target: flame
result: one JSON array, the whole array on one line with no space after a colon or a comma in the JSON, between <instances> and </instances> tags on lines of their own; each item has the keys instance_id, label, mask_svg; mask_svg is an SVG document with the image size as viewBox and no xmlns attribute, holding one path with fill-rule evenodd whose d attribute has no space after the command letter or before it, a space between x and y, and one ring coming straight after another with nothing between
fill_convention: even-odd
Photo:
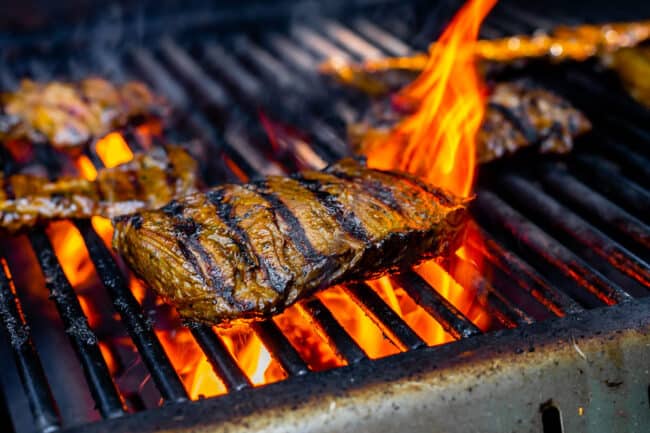
<instances>
[{"instance_id":1,"label":"flame","mask_svg":"<svg viewBox=\"0 0 650 433\"><path fill-rule=\"evenodd\" d=\"M318 295L318 297L332 313L335 318L348 333L365 351L370 358L378 358L398 353L400 350L397 345L386 337L384 333L347 294L342 287L333 287Z\"/></svg>"},{"instance_id":2,"label":"flame","mask_svg":"<svg viewBox=\"0 0 650 433\"><path fill-rule=\"evenodd\" d=\"M340 366L346 365L346 361L339 357L334 348L330 346L327 339L309 315L300 304L296 304L286 309L280 314L273 317L275 323L299 354L313 371L320 371L329 369Z\"/></svg>"},{"instance_id":3,"label":"flame","mask_svg":"<svg viewBox=\"0 0 650 433\"><path fill-rule=\"evenodd\" d=\"M471 195L476 167L476 136L484 114L486 93L476 67L474 54L481 22L494 5L497 0L470 0L460 10L443 33L438 42L431 45L430 52L423 71L419 77L395 96L392 102L400 109L412 112L387 134L371 134L365 137L362 147L366 152L369 166L382 169L397 169L415 174L427 181L466 198ZM436 322L410 299L402 289L386 277L370 283L380 296L430 345L444 343L452 339ZM486 330L490 323L488 316L476 302L476 294L460 285L436 261L427 261L414 270L478 326ZM462 247L458 254L481 269L480 257L469 257Z\"/></svg>"},{"instance_id":4,"label":"flame","mask_svg":"<svg viewBox=\"0 0 650 433\"><path fill-rule=\"evenodd\" d=\"M475 137L481 123L485 107L485 91L475 65L474 48L477 40L480 24L485 16L494 5L497 0L470 0L459 11L440 38L439 43L432 44L429 58L425 68L417 79L398 93L393 101L399 106L415 107L415 111L396 126L383 142L366 147L373 150L367 155L369 166L384 169L398 169L419 175L424 179L461 196L470 195L474 178L476 153Z\"/></svg>"},{"instance_id":5,"label":"flame","mask_svg":"<svg viewBox=\"0 0 650 433\"><path fill-rule=\"evenodd\" d=\"M383 278L367 282L377 293L418 335L423 340L430 346L438 345L448 342L453 341L453 337L447 333L437 321L433 318L421 307L401 288L397 285L388 277L381 277Z\"/></svg>"}]
</instances>

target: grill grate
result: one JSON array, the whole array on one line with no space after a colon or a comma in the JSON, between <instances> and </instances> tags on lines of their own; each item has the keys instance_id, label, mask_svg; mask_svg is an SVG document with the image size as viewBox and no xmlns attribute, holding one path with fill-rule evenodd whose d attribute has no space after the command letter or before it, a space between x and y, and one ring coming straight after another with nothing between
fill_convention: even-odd
<instances>
[{"instance_id":1,"label":"grill grate","mask_svg":"<svg viewBox=\"0 0 650 433\"><path fill-rule=\"evenodd\" d=\"M534 164L535 179L514 169L494 177L481 186L473 210L478 222L470 227L481 235L482 243L468 245L482 257L493 280L486 279L475 269L467 288L484 295L485 308L494 318L496 328L517 328L548 317L572 315L597 306L611 305L647 295L650 287L648 208L650 193L642 184L649 178L648 149L650 134L643 126L649 115L596 80L594 71L572 66L567 81L557 80L557 73L544 70L537 78L584 104L584 89L609 104L584 109L599 122L597 130L566 164L545 160ZM206 180L210 183L238 178L217 155L222 153L249 177L283 172L295 163L271 149L257 113L269 113L280 122L301 125L307 140L291 138L289 153L308 165L321 165L345 154L344 125L365 108L352 91L328 86L315 72L319 62L330 57L353 60L407 54L423 47L406 43L412 36L401 31L401 23L388 18L381 23L354 17L348 21L325 19L309 25L296 24L287 32L276 29L220 39L210 32L199 41L187 35L169 36L152 45L139 45L124 52L98 51L91 54L94 64L66 63L64 76L80 78L92 71L103 71L113 79L144 78L179 110L172 132L201 138L204 146ZM44 231L38 229L28 235L50 291L85 374L91 392L102 418L124 417L126 410L99 347L99 339L92 329ZM99 277L165 403L179 403L190 397L114 258L88 220L76 222ZM59 415L23 313L7 269L0 276L0 314L38 432L51 432L68 425ZM457 341L481 334L477 326L414 271L392 278ZM344 290L401 350L408 351L426 346L425 341L367 284L350 284ZM229 392L252 388L252 383L213 328L190 324L191 333ZM304 301L303 308L347 364L355 364L369 357L319 298ZM311 369L272 319L253 325L256 334L289 377L308 375ZM510 6L500 5L482 29L486 38L552 26L553 20ZM1 69L2 88L15 87L18 73L45 80L59 75L60 62L26 58L18 69ZM475 266L458 258L444 265L454 276L454 268ZM607 269L579 251L587 248L608 265ZM607 107L616 107L632 116L618 117ZM537 309L516 300L529 298L539 304ZM137 139L126 132L131 148L139 148ZM91 151L90 158L99 167L102 161Z\"/></svg>"}]
</instances>

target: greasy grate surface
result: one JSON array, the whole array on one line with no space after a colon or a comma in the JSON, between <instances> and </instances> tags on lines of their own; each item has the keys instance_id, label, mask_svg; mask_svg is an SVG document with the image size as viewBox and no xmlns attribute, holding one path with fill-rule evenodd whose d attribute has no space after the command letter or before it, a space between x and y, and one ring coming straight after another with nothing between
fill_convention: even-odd
<instances>
[{"instance_id":1,"label":"greasy grate surface","mask_svg":"<svg viewBox=\"0 0 650 433\"><path fill-rule=\"evenodd\" d=\"M484 306L493 318L494 328L509 328L647 296L650 285L650 237L647 181L650 153L649 114L624 95L611 76L589 63L560 69L539 65L521 72L566 95L594 120L595 129L570 157L559 160L529 156L484 168L473 210L477 221L471 228L481 233L484 243L469 246L485 259L487 278L476 272L469 288L484 294ZM70 53L63 50L12 52L13 62L0 65L0 88L15 88L19 77L77 79L96 72L115 80L142 79L168 98L178 113L168 135L200 138L205 157L203 169L207 183L238 179L233 167L250 177L289 171L304 165L320 166L345 154L345 125L365 109L365 100L353 91L333 86L318 76L315 68L329 56L358 60L389 55L404 55L424 48L434 32L425 26L418 34L397 14L383 14L381 19L359 17L313 20L261 31L221 35L217 29L197 35L186 32L124 46L120 50L100 49ZM89 325L70 281L66 277L44 230L35 230L24 244L34 252L78 363L100 418L126 416L124 404L102 353L100 331ZM24 398L16 404L9 395L1 407L29 406L33 423L17 422L17 430L52 431L98 418L96 412L67 417L57 409L43 364L53 361L39 358L29 324L39 319L21 313L20 303L27 297L27 287L14 287L8 275L21 270L7 268L0 276L0 313L16 366L5 356L3 366L23 384ZM76 226L83 238L101 283L163 402L183 402L189 396L155 332L155 326L142 310L118 264L89 221L77 221ZM473 322L413 271L396 278L405 291L456 340L482 333ZM414 350L426 344L366 283L346 287L346 292L402 350ZM502 3L484 24L483 37L494 37L583 20L546 10L544 16ZM210 327L191 326L192 335L229 392L253 386L218 335ZM304 312L325 334L340 358L350 365L369 357L318 297L302 303ZM255 332L289 377L309 374L310 368L273 320L254 325ZM260 124L260 112L283 124L298 126L305 140L292 140L289 150L274 148ZM88 155L99 166L98 155Z\"/></svg>"}]
</instances>

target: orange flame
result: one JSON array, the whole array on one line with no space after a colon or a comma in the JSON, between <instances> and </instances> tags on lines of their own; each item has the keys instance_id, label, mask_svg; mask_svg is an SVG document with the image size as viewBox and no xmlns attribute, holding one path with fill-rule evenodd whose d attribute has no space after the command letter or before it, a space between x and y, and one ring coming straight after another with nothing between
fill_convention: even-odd
<instances>
[{"instance_id":1,"label":"orange flame","mask_svg":"<svg viewBox=\"0 0 650 433\"><path fill-rule=\"evenodd\" d=\"M441 37L439 43L433 44L427 64L421 75L396 96L395 103L401 106L415 107L414 113L396 126L383 143L366 147L373 150L367 155L369 166L384 169L398 169L416 174L436 185L447 189L460 196L468 196L471 192L474 177L476 153L475 137L481 123L485 106L485 92L475 65L474 48L477 40L480 24L497 0L471 0L461 8Z\"/></svg>"},{"instance_id":2,"label":"orange flame","mask_svg":"<svg viewBox=\"0 0 650 433\"><path fill-rule=\"evenodd\" d=\"M419 77L395 96L393 102L399 108L413 112L385 135L377 134L365 136L362 149L366 149L369 166L382 169L397 169L415 174L429 182L464 197L471 196L476 167L476 136L484 114L486 93L476 67L474 52L481 22L494 5L497 0L470 0L459 10L436 44L432 44L426 66ZM410 326L430 345L443 343L452 339L437 323L387 278L369 283ZM429 261L417 267L416 272L483 330L490 325L489 317L475 302L476 294L460 285L437 262ZM480 269L480 257L467 257L467 252L461 248L460 255Z\"/></svg>"}]
</instances>

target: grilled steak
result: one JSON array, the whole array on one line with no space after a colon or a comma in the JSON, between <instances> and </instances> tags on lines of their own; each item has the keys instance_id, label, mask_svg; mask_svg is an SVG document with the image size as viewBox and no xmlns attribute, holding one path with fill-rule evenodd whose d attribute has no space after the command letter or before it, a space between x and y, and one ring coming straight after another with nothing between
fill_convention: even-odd
<instances>
[{"instance_id":1,"label":"grilled steak","mask_svg":"<svg viewBox=\"0 0 650 433\"><path fill-rule=\"evenodd\" d=\"M174 200L159 210L150 210L116 219L113 245L135 273L172 304L185 319L213 324L233 319L257 317L272 314L320 289L346 281L372 278L413 264L420 260L452 253L457 247L462 236L466 214L465 201L406 174L369 169L352 159L346 159L322 171L307 171L290 177L272 176L260 181L242 185L229 184Z\"/></svg>"},{"instance_id":2,"label":"grilled steak","mask_svg":"<svg viewBox=\"0 0 650 433\"><path fill-rule=\"evenodd\" d=\"M573 149L573 138L591 130L591 123L583 114L564 99L549 91L519 83L504 83L496 86L489 97L488 105L482 125L477 136L477 160L481 163L490 161L515 152L525 146L536 145L541 153L567 153Z\"/></svg>"},{"instance_id":3,"label":"grilled steak","mask_svg":"<svg viewBox=\"0 0 650 433\"><path fill-rule=\"evenodd\" d=\"M140 210L144 208L156 208L162 206L174 197L196 191L198 177L196 161L182 148L170 145L163 148L157 148L149 154L138 154L130 162L111 168L99 170L96 180L92 181L80 178L64 178L54 181L31 175L14 175L4 178L0 172L0 229L10 232L14 232L31 227L40 222L54 219L71 218L85 218L97 215L111 218Z\"/></svg>"},{"instance_id":4,"label":"grilled steak","mask_svg":"<svg viewBox=\"0 0 650 433\"><path fill-rule=\"evenodd\" d=\"M497 84L489 96L484 118L476 139L477 153L477 162L484 163L511 154L524 147L536 145L542 153L567 153L573 148L573 139L591 129L590 121L566 100L546 90L521 82L510 82ZM376 103L361 122L350 125L348 129L351 142L357 152L366 154L382 143L390 133L393 126L402 119L403 113L399 113L386 103Z\"/></svg>"},{"instance_id":5,"label":"grilled steak","mask_svg":"<svg viewBox=\"0 0 650 433\"><path fill-rule=\"evenodd\" d=\"M89 78L76 83L67 83L59 82L39 83L29 80L23 80L18 91L1 95L2 108L0 112L0 140L25 139L35 142L48 142L56 148L68 150L79 148L87 143L93 138L99 137L137 117L145 117L164 114L166 106L159 101L142 82L130 82L117 86L99 78Z\"/></svg>"}]
</instances>

